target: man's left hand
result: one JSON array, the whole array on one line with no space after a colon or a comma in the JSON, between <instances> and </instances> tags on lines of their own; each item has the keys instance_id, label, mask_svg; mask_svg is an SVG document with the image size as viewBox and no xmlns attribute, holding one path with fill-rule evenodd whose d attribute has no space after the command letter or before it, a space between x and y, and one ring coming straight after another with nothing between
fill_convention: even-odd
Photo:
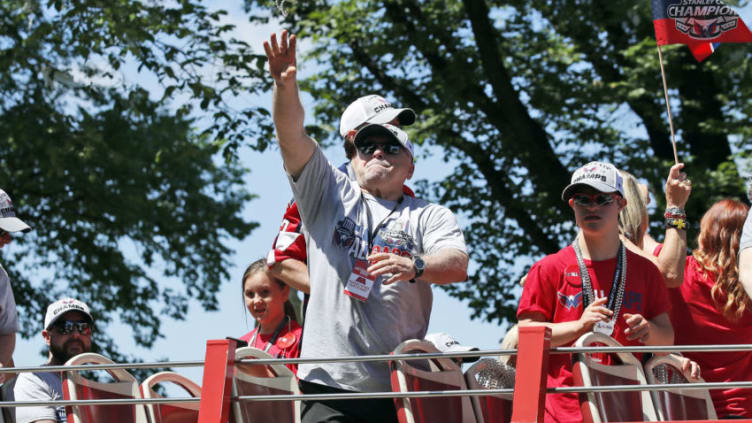
<instances>
[{"instance_id":1,"label":"man's left hand","mask_svg":"<svg viewBox=\"0 0 752 423\"><path fill-rule=\"evenodd\" d=\"M628 340L637 340L643 344L648 340L650 333L650 328L649 321L640 314L630 314L626 313L622 316L629 327L623 331Z\"/></svg>"},{"instance_id":2,"label":"man's left hand","mask_svg":"<svg viewBox=\"0 0 752 423\"><path fill-rule=\"evenodd\" d=\"M387 285L399 281L409 281L415 277L415 271L413 261L411 258L389 253L376 253L368 256L368 260L370 264L367 270L370 275L375 276L392 275L387 279L381 283Z\"/></svg>"}]
</instances>

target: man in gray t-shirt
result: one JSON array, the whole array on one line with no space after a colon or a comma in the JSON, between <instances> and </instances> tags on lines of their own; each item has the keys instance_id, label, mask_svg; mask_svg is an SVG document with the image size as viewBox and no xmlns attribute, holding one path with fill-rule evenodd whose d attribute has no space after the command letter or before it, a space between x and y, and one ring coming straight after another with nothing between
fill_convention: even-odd
<instances>
[{"instance_id":1,"label":"man in gray t-shirt","mask_svg":"<svg viewBox=\"0 0 752 423\"><path fill-rule=\"evenodd\" d=\"M5 269L0 265L0 367L13 367L12 356L15 347L16 333L18 329L18 321L15 301L9 277ZM27 232L31 230L29 226L17 217L11 199L5 191L0 188L0 249L11 242L11 233L18 232ZM5 378L5 374L0 374L0 384Z\"/></svg>"},{"instance_id":2,"label":"man in gray t-shirt","mask_svg":"<svg viewBox=\"0 0 752 423\"><path fill-rule=\"evenodd\" d=\"M79 354L91 351L91 339L93 327L93 321L88 305L78 300L70 298L64 298L49 305L45 314L43 336L49 348L49 356L46 365L63 365L71 358ZM63 399L61 378L59 372L38 372L34 373L22 373L18 376L14 388L15 401L54 401ZM37 407L17 407L16 412L16 423L65 423L67 419L64 407L41 406Z\"/></svg>"},{"instance_id":3,"label":"man in gray t-shirt","mask_svg":"<svg viewBox=\"0 0 752 423\"><path fill-rule=\"evenodd\" d=\"M466 280L468 258L463 236L454 216L447 208L404 195L401 187L414 171L412 146L403 130L388 124L370 124L361 128L352 141L356 150L351 162L356 181L333 167L303 128L303 113L295 77L295 38L283 32L281 43L277 43L276 34L264 44L274 83L273 117L284 163L303 222L309 233L307 250L311 298L306 316L301 358L387 354L403 341L424 336L428 325L432 302L431 283L444 284ZM386 362L372 363L342 363L302 364L298 371L303 393L343 391L378 392L390 390L389 373ZM363 400L356 406L351 401L303 402L302 415L304 422L354 417L357 421L394 421L393 401Z\"/></svg>"}]
</instances>

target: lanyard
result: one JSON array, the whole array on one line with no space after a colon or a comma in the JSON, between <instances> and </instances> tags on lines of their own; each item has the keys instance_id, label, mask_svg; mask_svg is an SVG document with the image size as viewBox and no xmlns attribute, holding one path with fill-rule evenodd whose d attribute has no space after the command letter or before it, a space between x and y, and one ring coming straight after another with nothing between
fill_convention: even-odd
<instances>
[{"instance_id":1,"label":"lanyard","mask_svg":"<svg viewBox=\"0 0 752 423\"><path fill-rule=\"evenodd\" d=\"M612 284L608 298L607 307L614 312L611 322L615 322L619 314L622 303L626 280L626 250L620 241L617 257L617 263ZM575 252L578 263L580 276L582 282L583 300L583 311L591 303L595 300L594 294L589 274L585 265L582 253L576 238L572 244Z\"/></svg>"},{"instance_id":2,"label":"lanyard","mask_svg":"<svg viewBox=\"0 0 752 423\"><path fill-rule=\"evenodd\" d=\"M366 211L368 228L367 229L368 235L368 250L367 254L371 254L373 248L374 240L378 232L391 215L395 212L402 202L404 198L404 195L400 198L392 209L386 217L380 221L372 231L368 231L371 228L373 219L368 205L361 191L361 196Z\"/></svg>"},{"instance_id":3,"label":"lanyard","mask_svg":"<svg viewBox=\"0 0 752 423\"><path fill-rule=\"evenodd\" d=\"M282 329L286 323L289 325L289 316L286 315L284 319L280 323L270 339L266 344L263 350L264 352L268 352L276 341ZM260 331L260 325L255 332L249 344L250 347L255 347L256 340L258 335Z\"/></svg>"}]
</instances>

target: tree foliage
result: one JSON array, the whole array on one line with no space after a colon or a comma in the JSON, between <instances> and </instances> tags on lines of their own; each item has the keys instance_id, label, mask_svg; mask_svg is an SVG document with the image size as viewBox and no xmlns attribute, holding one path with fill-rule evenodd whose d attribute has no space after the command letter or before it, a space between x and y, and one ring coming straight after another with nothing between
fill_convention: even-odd
<instances>
[{"instance_id":1,"label":"tree foliage","mask_svg":"<svg viewBox=\"0 0 752 423\"><path fill-rule=\"evenodd\" d=\"M216 294L222 282L228 279L229 240L245 238L257 224L240 218L241 209L253 196L242 186L246 170L233 160L223 161L219 153L232 160L237 146L270 129L266 111L255 107L233 107L233 95L250 95L267 87L259 77L263 63L262 56L252 54L248 45L229 36L233 26L223 23L223 12L210 12L199 1L183 0L174 2L69 0L13 0L0 2L0 185L13 197L18 213L35 231L15 238L13 245L2 250L3 262L11 277L25 337L39 333L46 305L60 295L76 296L91 305L99 329L96 333L97 347L118 360L116 344L104 329L116 318L133 329L136 343L148 347L160 336L160 318L183 319L190 299L197 299L205 310L218 308ZM197 121L197 116L211 116L210 120ZM255 148L265 148L262 144L247 143Z\"/></svg>"},{"instance_id":2,"label":"tree foliage","mask_svg":"<svg viewBox=\"0 0 752 423\"><path fill-rule=\"evenodd\" d=\"M424 184L422 193L466 216L465 234L475 266L470 283L449 286L450 294L469 301L475 316L491 320L513 319L519 293L517 282L532 262L567 245L574 236L571 212L559 197L573 170L590 160L607 160L649 182L658 204L652 218L654 235L661 233L663 184L673 158L649 3L643 0L614 2L555 0L488 1L484 0L315 0L287 2L284 26L312 46L299 65L316 64L316 73L301 84L316 100L314 114L323 131L335 127L342 109L353 99L375 91L419 111L420 121L407 131L420 143L442 147L446 160L457 164L452 174L437 183ZM749 46L724 45L707 61L698 65L684 46L665 47L664 52L680 157L693 181L693 194L687 211L694 224L689 236L693 239L700 217L710 202L724 196L742 196L744 189L734 158L749 156L751 56ZM249 10L274 8L271 1L245 0ZM330 142L336 139L336 131L328 130Z\"/></svg>"}]
</instances>

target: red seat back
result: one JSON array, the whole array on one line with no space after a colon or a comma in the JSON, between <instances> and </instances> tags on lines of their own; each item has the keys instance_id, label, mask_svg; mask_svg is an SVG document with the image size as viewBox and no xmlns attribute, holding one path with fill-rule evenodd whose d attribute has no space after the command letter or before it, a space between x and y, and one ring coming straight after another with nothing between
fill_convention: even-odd
<instances>
[{"instance_id":1,"label":"red seat back","mask_svg":"<svg viewBox=\"0 0 752 423\"><path fill-rule=\"evenodd\" d=\"M194 403L174 403L150 404L146 405L148 419L150 423L197 423L199 415L199 402ZM169 383L174 384L180 387L191 396L199 398L201 395L201 388L196 384L187 378L175 372L166 371L157 373L147 378L140 386L140 390L144 398L160 398L162 397L153 390L154 386L161 383Z\"/></svg>"},{"instance_id":2,"label":"red seat back","mask_svg":"<svg viewBox=\"0 0 752 423\"><path fill-rule=\"evenodd\" d=\"M660 420L707 420L718 419L708 389L694 389L690 390L676 389L651 392ZM676 384L689 382L683 375L681 369L681 357L675 353L662 356L654 356L646 363L645 368L647 379L651 384ZM705 382L701 378L694 382Z\"/></svg>"},{"instance_id":3,"label":"red seat back","mask_svg":"<svg viewBox=\"0 0 752 423\"><path fill-rule=\"evenodd\" d=\"M459 390L466 389L463 375L459 366L449 359L439 358L440 359L396 360L390 361L392 391L401 392ZM395 398L395 404L400 423L424 423L440 421L450 423L475 423L475 418L470 401L468 397L438 397L434 398ZM420 353L433 353L438 351L431 342L416 340L410 340L402 343L394 350L393 354Z\"/></svg>"},{"instance_id":4,"label":"red seat back","mask_svg":"<svg viewBox=\"0 0 752 423\"><path fill-rule=\"evenodd\" d=\"M480 360L471 366L465 373L465 379L468 389L474 390L479 389L491 389L514 388L515 369L499 360L486 358ZM478 423L506 423L511 422L513 398L513 394L494 394L496 395L478 396L472 397L473 408Z\"/></svg>"},{"instance_id":5,"label":"red seat back","mask_svg":"<svg viewBox=\"0 0 752 423\"><path fill-rule=\"evenodd\" d=\"M657 421L657 417L651 396L647 391L625 391L621 392L598 392L579 394L582 413L584 421L596 423L614 421L622 422L633 421ZM602 357L606 354L592 354L578 353L574 355L573 378L576 385L587 387L600 386L606 387L612 385L641 385L648 384L641 364L631 353L619 353L608 354L614 358L613 364L606 365L591 356ZM600 333L590 332L580 337L575 343L575 347L585 347L599 344L618 347L622 345L611 337Z\"/></svg>"},{"instance_id":6,"label":"red seat back","mask_svg":"<svg viewBox=\"0 0 752 423\"><path fill-rule=\"evenodd\" d=\"M297 377L285 366L280 364L262 365L236 364L234 368L232 391L234 396L267 395L281 395L300 394L297 383ZM235 423L257 422L300 423L300 401L247 401L234 401L232 417ZM244 347L236 350L236 359L260 358L264 359L273 357L263 351L249 347Z\"/></svg>"},{"instance_id":7,"label":"red seat back","mask_svg":"<svg viewBox=\"0 0 752 423\"><path fill-rule=\"evenodd\" d=\"M106 370L115 381L109 383L92 380L83 377L78 370L71 370L63 372L63 395L65 400L99 399L138 399L142 398L137 381L131 374L122 369L110 369ZM97 405L69 406L65 408L69 423L148 423L143 405L135 405ZM84 353L71 358L65 365L98 364L114 364L112 361L100 355L92 353Z\"/></svg>"}]
</instances>

